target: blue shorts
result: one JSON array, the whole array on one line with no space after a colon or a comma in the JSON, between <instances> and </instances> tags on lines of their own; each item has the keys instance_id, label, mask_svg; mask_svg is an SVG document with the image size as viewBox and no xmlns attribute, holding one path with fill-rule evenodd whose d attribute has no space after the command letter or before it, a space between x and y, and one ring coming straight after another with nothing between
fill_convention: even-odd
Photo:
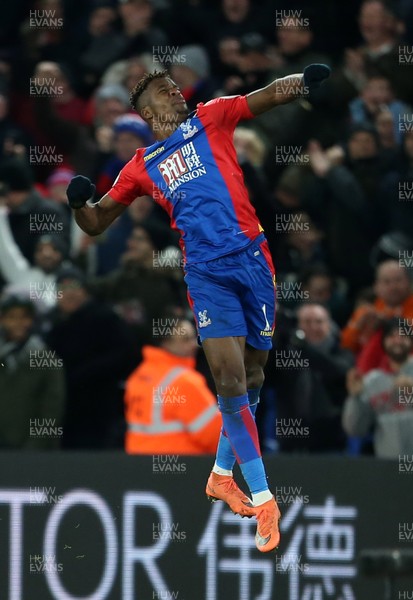
<instances>
[{"instance_id":1,"label":"blue shorts","mask_svg":"<svg viewBox=\"0 0 413 600\"><path fill-rule=\"evenodd\" d=\"M242 251L202 263L197 263L186 267L185 281L188 288L188 299L194 314L200 339L240 336L245 336L248 344L254 348L265 350L271 349L275 322L275 272L265 236L261 236Z\"/></svg>"}]
</instances>

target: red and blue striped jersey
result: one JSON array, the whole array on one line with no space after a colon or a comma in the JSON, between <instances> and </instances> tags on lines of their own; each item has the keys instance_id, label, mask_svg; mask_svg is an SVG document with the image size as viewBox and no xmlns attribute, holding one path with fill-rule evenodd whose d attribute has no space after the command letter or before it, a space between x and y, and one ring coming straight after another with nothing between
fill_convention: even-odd
<instances>
[{"instance_id":1,"label":"red and blue striped jersey","mask_svg":"<svg viewBox=\"0 0 413 600\"><path fill-rule=\"evenodd\" d=\"M247 246L260 235L263 230L251 205L241 169L238 163L233 141L233 132L238 122L253 117L245 96L220 97L204 104L198 104L197 109L169 137L146 148L139 148L133 158L125 165L108 194L114 201L128 205L136 198L143 195L149 195L166 210L170 217L172 227L180 232L182 250L187 264L207 261L239 251Z\"/></svg>"}]
</instances>

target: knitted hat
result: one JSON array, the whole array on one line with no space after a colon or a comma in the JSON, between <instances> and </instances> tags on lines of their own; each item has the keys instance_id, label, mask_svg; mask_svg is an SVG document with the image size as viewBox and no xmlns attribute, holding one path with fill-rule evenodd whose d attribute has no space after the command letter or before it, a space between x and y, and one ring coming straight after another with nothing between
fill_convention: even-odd
<instances>
[{"instance_id":1,"label":"knitted hat","mask_svg":"<svg viewBox=\"0 0 413 600\"><path fill-rule=\"evenodd\" d=\"M121 132L128 132L142 139L147 146L154 142L153 136L149 127L145 121L137 115L127 114L121 116L117 118L114 122L113 128L115 135Z\"/></svg>"},{"instance_id":2,"label":"knitted hat","mask_svg":"<svg viewBox=\"0 0 413 600\"><path fill-rule=\"evenodd\" d=\"M102 86L97 90L96 95L96 99L98 102L102 100L106 100L114 98L118 100L126 106L129 106L129 95L128 91L124 87L119 84L108 84Z\"/></svg>"},{"instance_id":3,"label":"knitted hat","mask_svg":"<svg viewBox=\"0 0 413 600\"><path fill-rule=\"evenodd\" d=\"M265 53L267 49L268 44L265 38L260 34L255 32L251 32L243 35L240 39L240 51L242 54L246 54L249 52L254 52Z\"/></svg>"},{"instance_id":4,"label":"knitted hat","mask_svg":"<svg viewBox=\"0 0 413 600\"><path fill-rule=\"evenodd\" d=\"M60 184L64 185L68 185L73 177L75 176L75 172L70 169L62 167L54 170L53 172L46 181L46 186L49 187Z\"/></svg>"},{"instance_id":5,"label":"knitted hat","mask_svg":"<svg viewBox=\"0 0 413 600\"><path fill-rule=\"evenodd\" d=\"M208 54L200 45L187 45L179 48L179 55L183 57L182 65L187 67L193 71L202 79L208 78L210 69Z\"/></svg>"},{"instance_id":6,"label":"knitted hat","mask_svg":"<svg viewBox=\"0 0 413 600\"><path fill-rule=\"evenodd\" d=\"M1 163L0 170L0 182L10 190L13 191L29 191L32 187L33 181L33 177L29 167L22 161L16 158L12 158Z\"/></svg>"},{"instance_id":7,"label":"knitted hat","mask_svg":"<svg viewBox=\"0 0 413 600\"><path fill-rule=\"evenodd\" d=\"M57 234L48 234L40 236L36 243L36 247L42 244L50 244L55 250L59 252L64 256L68 253L67 243L63 240L61 235Z\"/></svg>"}]
</instances>

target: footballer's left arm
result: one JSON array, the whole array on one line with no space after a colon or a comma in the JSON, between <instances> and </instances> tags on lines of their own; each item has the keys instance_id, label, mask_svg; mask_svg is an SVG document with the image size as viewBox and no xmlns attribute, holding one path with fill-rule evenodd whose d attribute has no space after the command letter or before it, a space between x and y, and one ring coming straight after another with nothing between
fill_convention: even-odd
<instances>
[{"instance_id":1,"label":"footballer's left arm","mask_svg":"<svg viewBox=\"0 0 413 600\"><path fill-rule=\"evenodd\" d=\"M327 65L319 64L311 64L306 67L303 73L295 74L277 79L264 88L252 92L246 96L249 107L252 113L256 116L261 114L279 105L286 104L300 97L306 96L314 89L318 88L324 80L329 77L331 70Z\"/></svg>"},{"instance_id":2,"label":"footballer's left arm","mask_svg":"<svg viewBox=\"0 0 413 600\"><path fill-rule=\"evenodd\" d=\"M297 98L302 96L304 89L303 74L295 74L283 78L277 79L265 87L250 93L246 96L249 107L252 113L257 116L279 105L288 103Z\"/></svg>"}]
</instances>

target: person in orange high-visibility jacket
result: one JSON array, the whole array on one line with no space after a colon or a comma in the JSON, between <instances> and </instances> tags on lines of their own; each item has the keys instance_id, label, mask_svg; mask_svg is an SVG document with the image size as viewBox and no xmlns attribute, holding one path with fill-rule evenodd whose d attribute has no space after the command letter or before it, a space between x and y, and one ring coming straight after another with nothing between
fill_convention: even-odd
<instances>
[{"instance_id":1,"label":"person in orange high-visibility jacket","mask_svg":"<svg viewBox=\"0 0 413 600\"><path fill-rule=\"evenodd\" d=\"M143 361L127 380L125 394L125 412L127 427L125 442L126 453L137 454L196 454L215 453L222 425L222 421L215 397L207 386L205 378L195 370L195 357L197 350L196 334L194 326L186 319L164 320L166 326L158 329L169 330L170 335L158 346L143 346Z\"/></svg>"}]
</instances>

